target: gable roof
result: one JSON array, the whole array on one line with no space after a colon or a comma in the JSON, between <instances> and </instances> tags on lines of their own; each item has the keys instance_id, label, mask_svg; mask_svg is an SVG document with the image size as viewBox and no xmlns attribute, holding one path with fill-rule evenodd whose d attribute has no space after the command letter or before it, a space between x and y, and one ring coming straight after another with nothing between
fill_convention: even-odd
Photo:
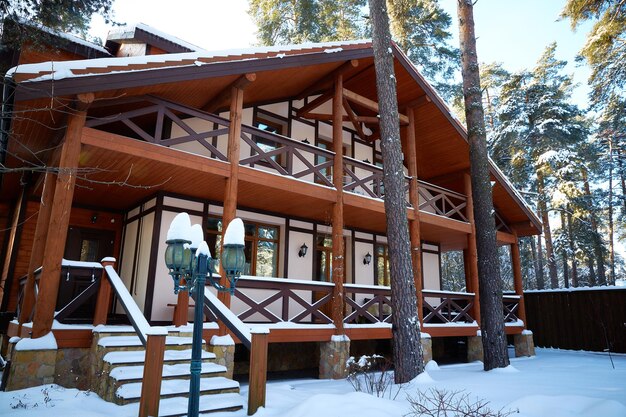
<instances>
[{"instance_id":1,"label":"gable roof","mask_svg":"<svg viewBox=\"0 0 626 417\"><path fill-rule=\"evenodd\" d=\"M350 42L335 42L239 49L213 52L199 51L186 53L122 58L112 58L27 65L14 69L9 73L17 83L16 101L49 97L53 94L58 97L84 93L99 93L106 97L114 97L126 91L130 94L164 94L174 101L183 99L191 106L199 106L196 101L203 91L197 89L200 84L205 88L224 88L239 75L254 72L260 75L271 74L249 88L253 102L278 100L280 96L277 91L284 88L284 95L297 96L298 81L308 67L313 74L309 80L317 79L348 60L357 59L366 61L364 70L354 76L350 82L357 83L363 95L376 99L372 46L368 39ZM444 132L429 132L428 143L452 147L450 157L455 161L445 166L434 167L427 156L422 160L426 171L451 172L469 168L467 153L467 136L465 128L398 47L394 45L393 52L396 59L396 72L402 72L398 78L398 99L401 109L417 97L428 98L425 120L436 119ZM541 223L530 207L492 162L490 170L498 185L494 189L494 199L506 200L520 209L513 220L525 223L520 230L520 235L532 234L541 230ZM455 142L448 146L440 140ZM420 137L426 138L423 130Z\"/></svg>"},{"instance_id":2,"label":"gable roof","mask_svg":"<svg viewBox=\"0 0 626 417\"><path fill-rule=\"evenodd\" d=\"M132 41L144 43L158 48L167 53L179 53L203 51L204 49L183 40L142 23L138 23L133 25L128 25L119 29L110 31L107 37L106 47L114 53L124 41Z\"/></svg>"}]
</instances>

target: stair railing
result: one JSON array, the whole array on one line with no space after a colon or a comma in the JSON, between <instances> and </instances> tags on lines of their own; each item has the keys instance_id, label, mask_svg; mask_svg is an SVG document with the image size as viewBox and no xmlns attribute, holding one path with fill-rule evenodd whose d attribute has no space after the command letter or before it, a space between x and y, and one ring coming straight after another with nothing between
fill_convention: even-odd
<instances>
[{"instance_id":1,"label":"stair railing","mask_svg":"<svg viewBox=\"0 0 626 417\"><path fill-rule=\"evenodd\" d=\"M251 331L249 327L240 319L210 291L206 291L204 297L204 308L205 314L214 316L223 322L226 326L250 351L248 406L248 415L254 414L259 407L265 407L266 391L267 367L267 360L269 329L264 329L258 328ZM194 293L192 296L196 302Z\"/></svg>"},{"instance_id":2,"label":"stair railing","mask_svg":"<svg viewBox=\"0 0 626 417\"><path fill-rule=\"evenodd\" d=\"M154 327L150 325L137 305L123 282L114 268L115 258L104 258L101 263L104 269L104 275L100 282L100 286L96 306L96 311L94 319L94 325L106 324L106 319L111 297L111 290L115 291L118 300L122 306L145 349L146 353L139 410L139 417L158 416L162 375L167 330L163 327Z\"/></svg>"}]
</instances>

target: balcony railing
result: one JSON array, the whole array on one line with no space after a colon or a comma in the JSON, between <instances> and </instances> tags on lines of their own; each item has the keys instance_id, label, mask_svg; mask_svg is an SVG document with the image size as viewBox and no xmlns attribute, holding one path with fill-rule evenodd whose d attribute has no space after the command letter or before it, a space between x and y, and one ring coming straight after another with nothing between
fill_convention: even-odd
<instances>
[{"instance_id":1,"label":"balcony railing","mask_svg":"<svg viewBox=\"0 0 626 417\"><path fill-rule=\"evenodd\" d=\"M90 118L86 123L87 127L123 132L145 141L167 147L194 144L206 149L205 156L222 161L228 161L224 152L231 123L228 119L152 96L143 97L122 100L115 103L105 103L100 106L110 106L113 114ZM249 154L240 156L239 165L269 170L278 174L316 183L324 186L333 187L332 171L335 153L306 143L247 125L241 125L241 142L250 148ZM344 156L343 173L343 191L377 199L384 199L383 171L381 167ZM466 207L467 203L464 195L419 180L419 210L461 221L467 222ZM145 105L141 108L115 114L119 104L126 105L130 103ZM409 177L405 176L405 191L408 201ZM164 129L166 125L171 125L171 129ZM197 120L203 121L200 128ZM98 113L104 110L96 109Z\"/></svg>"}]
</instances>

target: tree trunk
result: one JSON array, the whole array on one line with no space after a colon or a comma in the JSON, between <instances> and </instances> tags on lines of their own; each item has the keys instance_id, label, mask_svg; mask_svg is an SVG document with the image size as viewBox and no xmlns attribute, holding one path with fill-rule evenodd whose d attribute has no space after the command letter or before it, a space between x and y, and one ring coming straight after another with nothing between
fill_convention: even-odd
<instances>
[{"instance_id":1,"label":"tree trunk","mask_svg":"<svg viewBox=\"0 0 626 417\"><path fill-rule=\"evenodd\" d=\"M597 281L596 274L594 270L594 267L593 256L590 255L592 254L588 254L587 260L589 271L589 285L593 287L597 285Z\"/></svg>"},{"instance_id":2,"label":"tree trunk","mask_svg":"<svg viewBox=\"0 0 626 417\"><path fill-rule=\"evenodd\" d=\"M556 258L554 254L553 244L546 200L544 179L542 171L538 169L536 173L537 177L538 205L538 207L543 225L544 238L548 269L550 281L550 285L552 289L558 288L558 275L556 262Z\"/></svg>"},{"instance_id":3,"label":"tree trunk","mask_svg":"<svg viewBox=\"0 0 626 417\"><path fill-rule=\"evenodd\" d=\"M543 251L542 238L540 234L537 238L537 243L536 248L537 252L537 289L545 289L544 264Z\"/></svg>"},{"instance_id":4,"label":"tree trunk","mask_svg":"<svg viewBox=\"0 0 626 417\"><path fill-rule=\"evenodd\" d=\"M623 206L621 211L626 214L626 177L624 171L622 159L622 150L618 145L617 150L618 156L617 158L620 176L621 186L621 194Z\"/></svg>"},{"instance_id":5,"label":"tree trunk","mask_svg":"<svg viewBox=\"0 0 626 417\"><path fill-rule=\"evenodd\" d=\"M570 206L568 204L567 209L567 219L568 235L568 239L569 247L572 258L572 269L571 278L573 287L578 287L578 275L576 253L574 239L573 234L572 215Z\"/></svg>"},{"instance_id":6,"label":"tree trunk","mask_svg":"<svg viewBox=\"0 0 626 417\"><path fill-rule=\"evenodd\" d=\"M589 213L590 211L589 218L592 228L592 238L597 267L597 280L594 272L594 281L593 285L604 285L606 282L606 275L604 263L604 251L602 238L598 230L598 224L595 212L595 207L593 207L591 191L586 170L583 170L582 175L583 176L585 195L590 202Z\"/></svg>"},{"instance_id":7,"label":"tree trunk","mask_svg":"<svg viewBox=\"0 0 626 417\"><path fill-rule=\"evenodd\" d=\"M391 37L385 0L369 0L377 91L379 103L381 138L381 146L383 161L383 181L385 189L384 203L385 207L391 276L391 291L393 311L392 320L394 372L396 384L410 381L424 370L415 287L413 273L405 198L405 181L403 171L403 159L400 136L399 119Z\"/></svg>"},{"instance_id":8,"label":"tree trunk","mask_svg":"<svg viewBox=\"0 0 626 417\"><path fill-rule=\"evenodd\" d=\"M463 88L468 137L470 148L470 165L477 248L482 338L485 370L508 366L509 362L505 335L502 297L502 285L499 268L492 195L486 139L485 125L481 94L479 68L476 50L476 40L474 31L473 0L457 0L459 25Z\"/></svg>"},{"instance_id":9,"label":"tree trunk","mask_svg":"<svg viewBox=\"0 0 626 417\"><path fill-rule=\"evenodd\" d=\"M533 266L535 281L534 289L542 289L543 287L539 287L539 266L537 254L537 250L534 236L530 236L529 241L530 239L530 252L533 265Z\"/></svg>"},{"instance_id":10,"label":"tree trunk","mask_svg":"<svg viewBox=\"0 0 626 417\"><path fill-rule=\"evenodd\" d=\"M563 246L561 251L563 266L563 273L564 287L569 289L569 273L568 256L567 251L565 246ZM567 228L565 212L561 211L560 215L561 219L561 228L563 235L567 236L567 231L566 233Z\"/></svg>"},{"instance_id":11,"label":"tree trunk","mask_svg":"<svg viewBox=\"0 0 626 417\"><path fill-rule=\"evenodd\" d=\"M613 142L612 137L609 137L609 167L608 200L608 212L609 234L609 255L610 271L608 285L612 285L615 281L615 262L614 239L613 207Z\"/></svg>"}]
</instances>

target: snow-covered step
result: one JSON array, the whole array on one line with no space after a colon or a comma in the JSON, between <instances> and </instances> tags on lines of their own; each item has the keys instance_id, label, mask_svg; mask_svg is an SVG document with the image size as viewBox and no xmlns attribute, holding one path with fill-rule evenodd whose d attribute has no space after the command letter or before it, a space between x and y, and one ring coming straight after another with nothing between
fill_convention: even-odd
<instances>
[{"instance_id":1,"label":"snow-covered step","mask_svg":"<svg viewBox=\"0 0 626 417\"><path fill-rule=\"evenodd\" d=\"M223 411L235 411L243 408L245 399L238 393L222 393L224 394L205 395L199 397L199 410L200 414ZM160 400L159 407L159 417L171 417L186 416L188 409L188 397L173 397ZM136 406L138 412L138 403Z\"/></svg>"},{"instance_id":2,"label":"snow-covered step","mask_svg":"<svg viewBox=\"0 0 626 417\"><path fill-rule=\"evenodd\" d=\"M109 336L101 338L98 342L98 345L104 347L144 347L138 336ZM190 345L192 344L192 337L166 336L165 341L167 347Z\"/></svg>"},{"instance_id":3,"label":"snow-covered step","mask_svg":"<svg viewBox=\"0 0 626 417\"><path fill-rule=\"evenodd\" d=\"M126 365L144 363L145 359L145 350L139 351L115 351L109 352L103 357L103 361L111 365ZM184 350L165 350L164 355L164 364L170 364L177 363L186 361L188 363L191 359L192 349L186 349ZM216 356L214 353L202 350L202 360L214 360Z\"/></svg>"},{"instance_id":4,"label":"snow-covered step","mask_svg":"<svg viewBox=\"0 0 626 417\"><path fill-rule=\"evenodd\" d=\"M144 365L136 365L134 366L122 366L114 368L109 374L109 377L116 380L119 385L119 381L126 381L141 380L143 377L144 369ZM182 364L164 365L163 367L162 376L164 380L179 377L189 377L190 371L190 363L180 363ZM202 363L201 370L201 375L206 376L224 373L228 370L224 366L213 363Z\"/></svg>"},{"instance_id":5,"label":"snow-covered step","mask_svg":"<svg viewBox=\"0 0 626 417\"><path fill-rule=\"evenodd\" d=\"M200 379L200 395L235 392L239 392L239 383L224 377L209 377ZM160 394L161 398L179 396L188 396L190 380L184 379L162 380ZM135 382L122 385L116 390L116 403L121 404L126 404L132 402L139 401L141 393L142 382Z\"/></svg>"}]
</instances>

